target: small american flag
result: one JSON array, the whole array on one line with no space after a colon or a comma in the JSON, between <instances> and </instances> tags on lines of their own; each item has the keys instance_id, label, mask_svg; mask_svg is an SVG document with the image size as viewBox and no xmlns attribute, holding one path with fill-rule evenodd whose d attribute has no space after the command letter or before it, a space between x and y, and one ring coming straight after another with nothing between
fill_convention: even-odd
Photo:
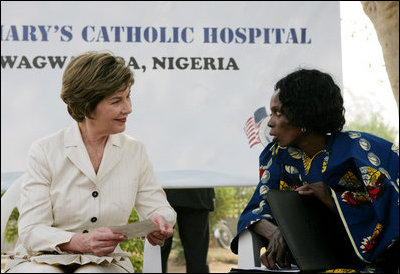
<instances>
[{"instance_id":1,"label":"small american flag","mask_svg":"<svg viewBox=\"0 0 400 274\"><path fill-rule=\"evenodd\" d=\"M259 127L262 121L267 115L265 107L259 107L254 113L254 115L249 118L246 122L245 127L244 125L244 130L247 136L249 143L251 149L254 145L255 145L261 142L259 135Z\"/></svg>"}]
</instances>

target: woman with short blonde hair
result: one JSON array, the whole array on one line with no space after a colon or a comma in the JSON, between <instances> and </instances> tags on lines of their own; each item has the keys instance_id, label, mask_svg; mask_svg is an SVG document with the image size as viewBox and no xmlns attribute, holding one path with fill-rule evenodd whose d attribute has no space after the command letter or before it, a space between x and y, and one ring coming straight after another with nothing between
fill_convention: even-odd
<instances>
[{"instance_id":1,"label":"woman with short blonde hair","mask_svg":"<svg viewBox=\"0 0 400 274\"><path fill-rule=\"evenodd\" d=\"M121 250L119 243L127 239L125 235L113 231L108 227L126 225L133 208L142 219L151 219L158 229L148 234L147 238L151 245L164 245L164 240L172 236L177 215L168 202L165 193L156 179L144 145L135 139L123 133L125 129L128 116L132 111L130 92L131 86L134 82L133 74L122 59L109 53L89 52L72 59L64 72L61 97L67 105L68 111L76 123L33 143L28 154L28 166L21 184L20 216L18 222L19 237L15 250L19 255L7 261L6 271L15 273L28 272L32 273L79 272L106 272L113 273L134 272L128 255Z\"/></svg>"},{"instance_id":2,"label":"woman with short blonde hair","mask_svg":"<svg viewBox=\"0 0 400 274\"><path fill-rule=\"evenodd\" d=\"M72 59L68 65L63 75L61 97L68 107L68 111L72 118L78 122L84 121L85 116L90 117L90 115L100 101L122 87L123 89L134 84L133 72L126 66L122 58L113 56L109 53L88 52Z\"/></svg>"}]
</instances>

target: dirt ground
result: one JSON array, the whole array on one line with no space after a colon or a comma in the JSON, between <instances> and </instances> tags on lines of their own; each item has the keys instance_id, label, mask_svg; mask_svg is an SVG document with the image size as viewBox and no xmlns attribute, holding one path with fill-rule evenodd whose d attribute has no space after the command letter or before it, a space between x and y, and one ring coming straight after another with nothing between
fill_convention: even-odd
<instances>
[{"instance_id":1,"label":"dirt ground","mask_svg":"<svg viewBox=\"0 0 400 274\"><path fill-rule=\"evenodd\" d=\"M208 261L209 265L210 273L228 273L231 269L237 267L237 255L233 254L230 250L219 247L210 247L208 253ZM184 259L178 259L172 251L168 263L168 273L186 273L186 268Z\"/></svg>"},{"instance_id":2,"label":"dirt ground","mask_svg":"<svg viewBox=\"0 0 400 274\"><path fill-rule=\"evenodd\" d=\"M237 267L237 255L233 254L230 250L219 247L210 247L208 255L209 268L211 273L228 273L233 267ZM178 259L174 253L175 252L171 252L168 265L168 273L186 273L186 268L184 259ZM3 273L4 266L5 260L2 259L1 262L2 267L1 268L1 273Z\"/></svg>"},{"instance_id":3,"label":"dirt ground","mask_svg":"<svg viewBox=\"0 0 400 274\"><path fill-rule=\"evenodd\" d=\"M210 273L230 273L228 272L232 269L230 268L236 268L237 266L237 264L228 264L221 262L215 261L217 262L211 262L209 263ZM171 264L168 269L168 273L186 273L186 268L184 264L179 265L175 264Z\"/></svg>"}]
</instances>

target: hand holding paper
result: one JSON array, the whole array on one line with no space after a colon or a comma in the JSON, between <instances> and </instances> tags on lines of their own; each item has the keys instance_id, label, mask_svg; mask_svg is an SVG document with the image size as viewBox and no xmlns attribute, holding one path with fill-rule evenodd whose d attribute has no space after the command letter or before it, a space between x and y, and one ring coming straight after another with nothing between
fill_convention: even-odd
<instances>
[{"instance_id":1,"label":"hand holding paper","mask_svg":"<svg viewBox=\"0 0 400 274\"><path fill-rule=\"evenodd\" d=\"M141 237L145 236L151 232L159 230L159 229L152 220L145 220L143 221L137 222L125 225L119 226L113 226L109 227L113 232L117 232L125 235L129 238L132 238Z\"/></svg>"},{"instance_id":2,"label":"hand holding paper","mask_svg":"<svg viewBox=\"0 0 400 274\"><path fill-rule=\"evenodd\" d=\"M113 226L109 227L113 232L117 232L122 234L130 238L141 237L146 236L150 244L154 245L158 245L162 246L165 240L173 235L173 229L172 225L167 222L164 217L158 214L153 214L150 219L138 222L120 226Z\"/></svg>"},{"instance_id":3,"label":"hand holding paper","mask_svg":"<svg viewBox=\"0 0 400 274\"><path fill-rule=\"evenodd\" d=\"M158 245L162 246L163 245L165 240L173 235L173 226L166 221L163 216L162 216L158 214L153 214L150 218L157 226L160 230L152 232L147 235L147 238L150 244L154 245Z\"/></svg>"}]
</instances>

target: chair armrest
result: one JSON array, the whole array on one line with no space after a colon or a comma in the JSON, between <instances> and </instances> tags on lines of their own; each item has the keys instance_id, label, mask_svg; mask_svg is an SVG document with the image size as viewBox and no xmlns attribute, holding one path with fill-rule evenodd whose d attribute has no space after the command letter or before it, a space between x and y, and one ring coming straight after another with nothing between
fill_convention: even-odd
<instances>
[{"instance_id":1,"label":"chair armrest","mask_svg":"<svg viewBox=\"0 0 400 274\"><path fill-rule=\"evenodd\" d=\"M258 266L262 266L259 259L260 255L260 250L264 245L265 242L262 236L246 228L239 236L238 249L238 268L248 268Z\"/></svg>"},{"instance_id":2,"label":"chair armrest","mask_svg":"<svg viewBox=\"0 0 400 274\"><path fill-rule=\"evenodd\" d=\"M145 239L144 247L143 264L143 273L162 273L161 254L161 249L159 245L154 246L149 243L147 239Z\"/></svg>"}]
</instances>

